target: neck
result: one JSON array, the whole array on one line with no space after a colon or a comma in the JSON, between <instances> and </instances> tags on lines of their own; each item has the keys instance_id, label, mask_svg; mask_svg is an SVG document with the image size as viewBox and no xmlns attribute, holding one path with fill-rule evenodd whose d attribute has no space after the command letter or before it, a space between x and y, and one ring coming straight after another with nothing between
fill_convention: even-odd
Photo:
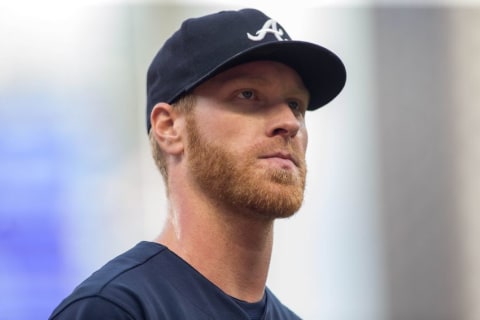
<instances>
[{"instance_id":1,"label":"neck","mask_svg":"<svg viewBox=\"0 0 480 320\"><path fill-rule=\"evenodd\" d=\"M162 233L156 240L168 247L227 294L241 300L252 302L258 301L263 297L268 271L272 249L273 235L273 221L254 217L250 214L240 213L213 205L204 199L196 198L189 193L189 201L181 201L187 197L170 195L170 203L169 218Z\"/></svg>"}]
</instances>

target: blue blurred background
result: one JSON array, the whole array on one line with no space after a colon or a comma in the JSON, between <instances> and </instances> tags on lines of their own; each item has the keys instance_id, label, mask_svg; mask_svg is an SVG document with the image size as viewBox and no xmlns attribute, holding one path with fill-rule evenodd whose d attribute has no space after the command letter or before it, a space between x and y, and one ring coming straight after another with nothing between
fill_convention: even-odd
<instances>
[{"instance_id":1,"label":"blue blurred background","mask_svg":"<svg viewBox=\"0 0 480 320\"><path fill-rule=\"evenodd\" d=\"M310 137L308 156L309 170L305 204L295 217L277 223L275 244L268 284L281 299L306 319L355 320L435 320L480 319L480 170L480 9L474 1L296 1L295 5L273 1L111 1L81 2L8 2L0 4L0 320L46 319L52 310L78 283L111 258L143 240L151 240L162 230L166 204L161 178L151 159L144 122L146 68L160 46L185 18L221 10L254 6L280 22L293 38L316 42L336 51L346 63L349 77L344 92L328 106L307 116Z\"/></svg>"}]
</instances>

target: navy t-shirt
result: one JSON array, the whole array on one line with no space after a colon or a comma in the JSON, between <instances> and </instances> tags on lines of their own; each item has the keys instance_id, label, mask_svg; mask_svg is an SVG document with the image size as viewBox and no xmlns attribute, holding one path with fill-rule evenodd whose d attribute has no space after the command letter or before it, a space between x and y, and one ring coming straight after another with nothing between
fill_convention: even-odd
<instances>
[{"instance_id":1,"label":"navy t-shirt","mask_svg":"<svg viewBox=\"0 0 480 320\"><path fill-rule=\"evenodd\" d=\"M76 288L53 312L49 320L94 320L98 319L107 320L131 320L194 319L249 320L249 312L244 310L241 303L226 294L187 263L167 248L159 244L151 242L141 242L130 250L114 259L93 274ZM267 288L265 292L262 320L294 320L300 318L282 304Z\"/></svg>"}]
</instances>

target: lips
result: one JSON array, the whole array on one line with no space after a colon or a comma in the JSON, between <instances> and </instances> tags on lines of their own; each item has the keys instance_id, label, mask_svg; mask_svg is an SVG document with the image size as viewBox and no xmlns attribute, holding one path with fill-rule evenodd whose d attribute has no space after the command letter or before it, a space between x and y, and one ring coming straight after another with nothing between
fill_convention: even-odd
<instances>
[{"instance_id":1,"label":"lips","mask_svg":"<svg viewBox=\"0 0 480 320\"><path fill-rule=\"evenodd\" d=\"M297 168L299 165L299 161L297 158L297 157L290 153L286 152L275 152L259 157L262 159L280 159L287 160L291 161Z\"/></svg>"}]
</instances>

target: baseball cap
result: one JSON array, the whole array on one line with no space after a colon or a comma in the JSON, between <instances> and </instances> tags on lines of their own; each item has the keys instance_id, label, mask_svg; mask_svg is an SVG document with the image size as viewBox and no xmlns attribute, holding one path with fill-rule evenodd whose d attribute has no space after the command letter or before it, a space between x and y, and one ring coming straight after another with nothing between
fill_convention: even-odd
<instances>
[{"instance_id":1,"label":"baseball cap","mask_svg":"<svg viewBox=\"0 0 480 320\"><path fill-rule=\"evenodd\" d=\"M292 40L283 27L277 22L258 10L249 8L236 11L224 11L185 20L180 27L165 43L155 56L149 67L147 74L147 131L151 130L150 115L153 108L158 102L173 103L202 83L221 72L240 64L258 60L270 60L283 63L294 69L300 76L310 94L310 101L307 110L315 110L325 105L337 96L344 87L346 79L346 70L340 58L328 49L310 42Z\"/></svg>"}]
</instances>

